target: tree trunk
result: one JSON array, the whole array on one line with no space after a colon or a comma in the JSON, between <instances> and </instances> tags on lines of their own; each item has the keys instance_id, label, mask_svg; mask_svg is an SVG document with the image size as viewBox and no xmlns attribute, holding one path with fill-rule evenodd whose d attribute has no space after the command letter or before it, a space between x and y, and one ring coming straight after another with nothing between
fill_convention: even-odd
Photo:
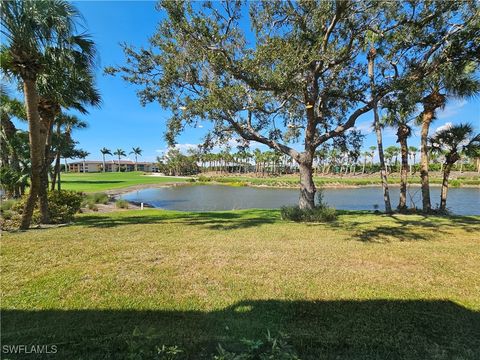
<instances>
[{"instance_id":1,"label":"tree trunk","mask_svg":"<svg viewBox=\"0 0 480 360\"><path fill-rule=\"evenodd\" d=\"M44 142L42 145L42 139L40 131L40 116L38 110L38 96L35 85L35 78L23 79L24 83L24 93L27 116L29 124L30 160L31 158L31 174L30 178L31 182L30 190L28 198L23 209L22 218L20 228L24 230L29 228L38 194L39 194L41 185L41 174L43 165L44 151Z\"/></svg>"},{"instance_id":2,"label":"tree trunk","mask_svg":"<svg viewBox=\"0 0 480 360\"><path fill-rule=\"evenodd\" d=\"M408 164L408 153L407 138L402 136L403 137L399 137L399 141L401 149L401 164L400 195L398 209L401 211L407 209L407 180L409 167Z\"/></svg>"},{"instance_id":3,"label":"tree trunk","mask_svg":"<svg viewBox=\"0 0 480 360\"><path fill-rule=\"evenodd\" d=\"M105 158L105 154L102 154L103 162L103 172L106 172L106 165Z\"/></svg>"},{"instance_id":4,"label":"tree trunk","mask_svg":"<svg viewBox=\"0 0 480 360\"><path fill-rule=\"evenodd\" d=\"M383 150L383 144L381 128L378 112L377 102L376 100L373 107L374 119L374 124L377 140L377 144L380 163L380 169L384 201L385 205L385 210L388 214L392 212L391 203L389 193L387 174ZM373 48L371 48L368 54L368 71L370 80L370 84L372 93L372 97L375 96L374 66L375 62L374 61L376 54L376 50Z\"/></svg>"},{"instance_id":5,"label":"tree trunk","mask_svg":"<svg viewBox=\"0 0 480 360\"><path fill-rule=\"evenodd\" d=\"M60 191L61 191L61 171L58 172L57 185L57 190ZM60 162L59 163L60 165Z\"/></svg>"},{"instance_id":6,"label":"tree trunk","mask_svg":"<svg viewBox=\"0 0 480 360\"><path fill-rule=\"evenodd\" d=\"M61 168L60 163L61 159L60 152L57 152L55 161L54 170L54 175L52 179L51 189L52 191L55 190L55 186L58 181L58 185L60 188L60 172Z\"/></svg>"},{"instance_id":7,"label":"tree trunk","mask_svg":"<svg viewBox=\"0 0 480 360\"><path fill-rule=\"evenodd\" d=\"M315 185L313 179L313 175L312 162L304 161L306 162L299 162L300 178L300 188L299 207L302 209L313 209L315 206L315 194L316 190Z\"/></svg>"},{"instance_id":8,"label":"tree trunk","mask_svg":"<svg viewBox=\"0 0 480 360\"><path fill-rule=\"evenodd\" d=\"M48 190L49 184L48 171L52 161L51 152L52 136L54 119L55 115L52 109L50 108L46 111L42 111L41 106L39 110L41 122L41 140L43 144L44 157L41 175L41 185L39 195L41 219L41 223L45 224L49 224L48 199Z\"/></svg>"},{"instance_id":9,"label":"tree trunk","mask_svg":"<svg viewBox=\"0 0 480 360\"><path fill-rule=\"evenodd\" d=\"M448 192L448 181L451 170L451 169L453 165L452 163L446 163L444 168L442 185L441 192L440 210L442 211L446 211L446 204Z\"/></svg>"},{"instance_id":10,"label":"tree trunk","mask_svg":"<svg viewBox=\"0 0 480 360\"><path fill-rule=\"evenodd\" d=\"M434 115L432 110L430 111L426 111L423 113L421 133L421 146L420 171L421 179L422 201L422 207L424 212L428 212L431 210L431 206L429 186L429 179L428 168L429 164L428 153L428 137L429 127Z\"/></svg>"}]
</instances>

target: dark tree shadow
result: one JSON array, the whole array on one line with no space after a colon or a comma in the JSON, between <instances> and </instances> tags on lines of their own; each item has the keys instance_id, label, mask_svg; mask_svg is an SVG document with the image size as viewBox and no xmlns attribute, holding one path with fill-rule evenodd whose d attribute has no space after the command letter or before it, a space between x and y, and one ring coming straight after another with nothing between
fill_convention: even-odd
<instances>
[{"instance_id":1,"label":"dark tree shadow","mask_svg":"<svg viewBox=\"0 0 480 360\"><path fill-rule=\"evenodd\" d=\"M119 180L62 180L62 183L65 184L109 184L122 183L125 181Z\"/></svg>"},{"instance_id":2,"label":"dark tree shadow","mask_svg":"<svg viewBox=\"0 0 480 360\"><path fill-rule=\"evenodd\" d=\"M126 359L137 353L153 354L156 346L164 344L176 345L185 350L181 358L200 359L213 352L219 342L225 348L238 351L243 347L239 339L262 339L268 329L273 335L282 332L290 335L289 341L303 359L478 359L480 354L480 313L465 308L453 302L441 300L423 301L387 300L355 301L307 301L245 300L221 310L208 312L194 311L163 311L109 310L48 310L42 311L2 310L2 345L23 344L56 344L59 352L50 356L43 355L13 356L8 358L46 359Z\"/></svg>"},{"instance_id":3,"label":"dark tree shadow","mask_svg":"<svg viewBox=\"0 0 480 360\"><path fill-rule=\"evenodd\" d=\"M427 216L419 214L413 215L403 215L395 214L391 215L381 214L376 214L372 212L359 211L357 212L340 212L344 214L368 215L378 217L378 221L342 221L341 216L338 221L323 224L330 228L335 229L341 228L351 232L351 239L364 242L377 243L384 243L394 241L425 241L437 239L440 231L443 234L453 233L459 229L473 233L480 232L480 218L473 216Z\"/></svg>"},{"instance_id":4,"label":"dark tree shadow","mask_svg":"<svg viewBox=\"0 0 480 360\"><path fill-rule=\"evenodd\" d=\"M136 224L144 224L179 223L189 225L203 226L209 229L218 230L227 230L254 227L264 224L270 224L279 220L278 213L267 210L255 210L250 214L247 212L237 212L229 211L184 213L175 211L169 212L159 212L153 215L145 215L140 212L134 215L123 216L120 212L119 216L86 215L79 217L75 220L75 224L95 228L108 228Z\"/></svg>"},{"instance_id":5,"label":"dark tree shadow","mask_svg":"<svg viewBox=\"0 0 480 360\"><path fill-rule=\"evenodd\" d=\"M325 227L334 230L343 230L351 233L350 239L364 242L379 243L384 243L392 241L420 241L435 240L438 236L438 232L446 233L453 232L459 229L470 232L480 232L480 218L473 216L454 216L444 217L436 216L400 215L393 215L377 214L366 211L355 211L349 212L341 211L338 221L318 223L304 223L312 228ZM159 211L155 213L144 213L140 211L134 214L123 215L122 213L105 215L98 214L80 216L75 220L75 224L93 228L109 228L135 224L153 224L178 223L186 225L204 226L209 229L218 230L228 230L254 227L281 221L279 211L254 209L256 210L232 211L193 212L167 211ZM363 216L369 216L366 221L361 220L351 220L350 215L356 215L359 219ZM379 218L374 221L370 221L372 216Z\"/></svg>"}]
</instances>

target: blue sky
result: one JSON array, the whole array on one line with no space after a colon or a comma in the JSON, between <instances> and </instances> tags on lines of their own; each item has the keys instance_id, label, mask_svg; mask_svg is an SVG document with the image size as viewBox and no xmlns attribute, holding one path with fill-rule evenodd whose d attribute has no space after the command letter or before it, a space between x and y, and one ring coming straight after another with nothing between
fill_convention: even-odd
<instances>
[{"instance_id":1,"label":"blue sky","mask_svg":"<svg viewBox=\"0 0 480 360\"><path fill-rule=\"evenodd\" d=\"M162 14L155 10L155 1L76 1L75 4L84 16L89 33L97 44L99 55L99 63L97 81L103 100L101 109L90 109L90 113L81 117L89 123L88 129L76 131L74 137L80 142L79 147L90 152L89 160L101 159L99 149L105 146L112 150L121 148L129 152L132 147L140 146L144 150L142 160L151 162L167 147L163 137L169 113L163 110L155 103L142 107L136 97L135 88L118 77L103 75L103 67L123 63L125 57L119 44L124 42L137 46L147 45L148 38L154 33L158 23L162 18ZM438 112L438 120L432 125L432 131L446 123L471 122L480 130L480 98L466 100L451 100L443 111ZM178 138L179 146L184 149L191 144L198 144L206 132L205 128L188 129ZM357 121L357 127L367 134L364 144L365 149L377 143L370 127L373 115L368 113ZM383 137L386 145L395 145L395 131L387 128ZM410 140L410 145L419 146L419 133L418 128Z\"/></svg>"}]
</instances>

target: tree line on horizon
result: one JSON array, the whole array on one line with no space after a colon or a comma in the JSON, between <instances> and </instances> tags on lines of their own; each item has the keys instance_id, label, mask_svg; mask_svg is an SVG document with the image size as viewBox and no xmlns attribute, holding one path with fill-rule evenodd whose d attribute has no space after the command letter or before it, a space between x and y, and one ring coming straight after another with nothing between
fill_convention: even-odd
<instances>
[{"instance_id":1,"label":"tree line on horizon","mask_svg":"<svg viewBox=\"0 0 480 360\"><path fill-rule=\"evenodd\" d=\"M190 148L185 155L179 149L171 148L165 155L157 157L160 171L170 175L194 175L200 173L210 172L220 174L247 174L251 173L262 176L291 174L298 173L298 167L291 158L277 151L268 150L264 151L257 149L250 151L243 149L235 152L228 147L217 153L205 153L199 148ZM379 161L374 161L377 147L372 145L368 150L360 152L358 156L354 156L350 153L342 153L333 148L326 147L315 152L313 167L315 175L328 175L332 174L349 175L375 174L381 170ZM385 149L386 168L389 174L401 172L400 148L396 146L390 146ZM473 171L480 172L479 158L469 157L462 153L454 169L461 172L466 171ZM430 171L439 171L443 173L447 153L443 151L431 152ZM417 161L418 148L410 146L408 152L408 166L410 175L414 175L421 169Z\"/></svg>"}]
</instances>

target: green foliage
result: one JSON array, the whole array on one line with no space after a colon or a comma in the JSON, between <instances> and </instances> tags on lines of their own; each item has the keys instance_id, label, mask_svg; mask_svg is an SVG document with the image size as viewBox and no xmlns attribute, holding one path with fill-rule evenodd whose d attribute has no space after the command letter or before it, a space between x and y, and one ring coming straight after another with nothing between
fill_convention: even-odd
<instances>
[{"instance_id":1,"label":"green foliage","mask_svg":"<svg viewBox=\"0 0 480 360\"><path fill-rule=\"evenodd\" d=\"M89 209L96 212L97 210L98 212L98 206L94 203L90 202L89 201L86 205L88 209Z\"/></svg>"},{"instance_id":2,"label":"green foliage","mask_svg":"<svg viewBox=\"0 0 480 360\"><path fill-rule=\"evenodd\" d=\"M197 157L193 155L185 155L181 153L178 149L171 149L162 157L158 157L157 159L160 171L169 175L181 176L190 175L194 175L199 173L199 168L197 164Z\"/></svg>"},{"instance_id":3,"label":"green foliage","mask_svg":"<svg viewBox=\"0 0 480 360\"><path fill-rule=\"evenodd\" d=\"M116 208L124 209L128 209L129 204L128 201L121 199L117 200L116 200L115 204Z\"/></svg>"},{"instance_id":4,"label":"green foliage","mask_svg":"<svg viewBox=\"0 0 480 360\"><path fill-rule=\"evenodd\" d=\"M239 352L235 351L227 351L219 344L217 348L217 353L219 353L212 358L215 360L254 360L258 359L263 360L271 359L280 360L300 360L292 346L287 343L288 336L281 334L277 337L272 337L269 331L264 340L249 340L243 339L242 342L245 348L245 349Z\"/></svg>"},{"instance_id":5,"label":"green foliage","mask_svg":"<svg viewBox=\"0 0 480 360\"><path fill-rule=\"evenodd\" d=\"M454 179L450 181L449 184L452 187L460 187L461 185L461 181L457 180L458 179Z\"/></svg>"},{"instance_id":6,"label":"green foliage","mask_svg":"<svg viewBox=\"0 0 480 360\"><path fill-rule=\"evenodd\" d=\"M287 341L289 337L281 333L276 338L268 332L263 340L254 340L240 339L240 346L236 346L241 350L227 350L225 345L218 344L217 349L215 354L205 355L201 358L213 360L266 360L270 359L275 360L301 360L294 349ZM165 345L159 346L151 346L155 339L155 329L148 329L143 332L139 329L135 328L131 337L126 341L128 352L127 359L132 360L154 359L155 360L172 360L183 359L184 351L177 346L169 346Z\"/></svg>"},{"instance_id":7,"label":"green foliage","mask_svg":"<svg viewBox=\"0 0 480 360\"><path fill-rule=\"evenodd\" d=\"M73 219L75 214L79 212L82 203L83 197L82 193L71 191L63 190L61 191L52 191L48 193L48 205L50 221L51 223L56 224L71 222ZM16 203L12 209L21 215L27 199L27 196L25 196ZM38 224L40 218L38 201L35 206L35 209L33 214L32 223Z\"/></svg>"},{"instance_id":8,"label":"green foliage","mask_svg":"<svg viewBox=\"0 0 480 360\"><path fill-rule=\"evenodd\" d=\"M13 199L5 200L2 199L0 202L0 209L2 212L8 210L9 210L13 207L16 202L17 201Z\"/></svg>"},{"instance_id":9,"label":"green foliage","mask_svg":"<svg viewBox=\"0 0 480 360\"><path fill-rule=\"evenodd\" d=\"M107 204L109 200L109 198L107 194L105 193L100 192L100 193L87 194L85 198L87 202L91 202L94 204Z\"/></svg>"},{"instance_id":10,"label":"green foliage","mask_svg":"<svg viewBox=\"0 0 480 360\"><path fill-rule=\"evenodd\" d=\"M10 196L14 196L17 191L19 187L25 188L28 183L28 174L20 171L18 171L7 165L2 165L0 172L0 187Z\"/></svg>"},{"instance_id":11,"label":"green foliage","mask_svg":"<svg viewBox=\"0 0 480 360\"><path fill-rule=\"evenodd\" d=\"M329 222L333 221L337 219L337 213L335 209L328 206L328 205L324 200L323 194L323 190L321 188L317 190L317 204L314 209L301 209L297 206L286 206L282 207L280 212L282 220L289 220L297 222Z\"/></svg>"},{"instance_id":12,"label":"green foliage","mask_svg":"<svg viewBox=\"0 0 480 360\"><path fill-rule=\"evenodd\" d=\"M330 222L336 220L337 216L336 210L334 208L324 207L316 207L313 209L301 209L297 206L285 206L281 208L281 218L284 220L289 220L297 222Z\"/></svg>"}]
</instances>

